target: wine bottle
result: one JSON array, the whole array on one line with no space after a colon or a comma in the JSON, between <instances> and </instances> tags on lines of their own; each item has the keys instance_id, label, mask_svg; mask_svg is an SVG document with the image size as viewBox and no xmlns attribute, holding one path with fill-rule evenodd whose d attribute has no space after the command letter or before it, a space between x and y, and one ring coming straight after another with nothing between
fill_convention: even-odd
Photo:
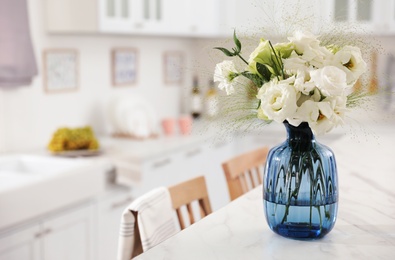
<instances>
[{"instance_id":1,"label":"wine bottle","mask_svg":"<svg viewBox=\"0 0 395 260\"><path fill-rule=\"evenodd\" d=\"M198 79L196 75L193 79L193 84L191 98L191 112L192 116L194 119L198 119L201 115L202 111L202 99L198 83Z\"/></svg>"}]
</instances>

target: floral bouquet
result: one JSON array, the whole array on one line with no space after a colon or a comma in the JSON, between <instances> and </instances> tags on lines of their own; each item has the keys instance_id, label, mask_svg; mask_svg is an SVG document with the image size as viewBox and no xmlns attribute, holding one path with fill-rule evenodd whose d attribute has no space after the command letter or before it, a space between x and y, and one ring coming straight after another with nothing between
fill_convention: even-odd
<instances>
[{"instance_id":1,"label":"floral bouquet","mask_svg":"<svg viewBox=\"0 0 395 260\"><path fill-rule=\"evenodd\" d=\"M280 123L287 121L292 125L297 126L302 122L307 122L315 134L322 134L343 123L345 114L348 108L354 106L359 99L366 94L352 91L352 87L368 67L363 59L359 48L352 46L321 45L319 38L308 32L296 31L292 37L288 37L288 42L282 42L273 45L269 40L261 39L259 44L250 55L248 61L241 56L241 43L237 37L235 32L233 36L235 47L230 50L220 47L214 48L223 52L226 56L231 57L238 56L246 66L244 71L238 71L234 62L230 60L226 60L216 65L214 77L214 81L220 82L218 88L226 90L227 95L234 95L240 83L240 77L247 79L257 102L254 116L268 123L275 121Z\"/></svg>"}]
</instances>

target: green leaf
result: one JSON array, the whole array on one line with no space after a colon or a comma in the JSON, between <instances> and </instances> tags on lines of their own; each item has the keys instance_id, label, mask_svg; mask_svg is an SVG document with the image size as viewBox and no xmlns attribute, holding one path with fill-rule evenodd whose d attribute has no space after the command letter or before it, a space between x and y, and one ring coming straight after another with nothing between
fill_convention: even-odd
<instances>
[{"instance_id":1,"label":"green leaf","mask_svg":"<svg viewBox=\"0 0 395 260\"><path fill-rule=\"evenodd\" d=\"M213 49L217 49L223 52L226 56L231 57L235 56L236 54L231 52L225 48L220 47L216 47Z\"/></svg>"},{"instance_id":2,"label":"green leaf","mask_svg":"<svg viewBox=\"0 0 395 260\"><path fill-rule=\"evenodd\" d=\"M261 78L256 74L251 73L247 72L242 72L241 74L245 77L249 79L259 88L263 85L264 82L262 78Z\"/></svg>"},{"instance_id":3,"label":"green leaf","mask_svg":"<svg viewBox=\"0 0 395 260\"><path fill-rule=\"evenodd\" d=\"M271 75L271 74L268 68L264 65L260 63L256 63L256 67L259 74L263 77L266 82L270 81Z\"/></svg>"},{"instance_id":4,"label":"green leaf","mask_svg":"<svg viewBox=\"0 0 395 260\"><path fill-rule=\"evenodd\" d=\"M236 46L237 50L237 53L240 53L241 51L241 43L237 37L236 34L236 30L234 30L234 34L233 36L234 42Z\"/></svg>"}]
</instances>

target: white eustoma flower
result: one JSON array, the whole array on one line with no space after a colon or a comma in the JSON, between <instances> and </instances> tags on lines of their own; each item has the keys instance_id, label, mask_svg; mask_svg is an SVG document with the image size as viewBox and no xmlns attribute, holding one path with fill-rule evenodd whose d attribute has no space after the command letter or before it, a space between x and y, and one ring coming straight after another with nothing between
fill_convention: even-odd
<instances>
[{"instance_id":1,"label":"white eustoma flower","mask_svg":"<svg viewBox=\"0 0 395 260\"><path fill-rule=\"evenodd\" d=\"M325 66L323 68L311 71L310 74L311 79L324 96L338 96L343 95L344 91L348 88L346 78L346 73L342 70L334 66Z\"/></svg>"},{"instance_id":2,"label":"white eustoma flower","mask_svg":"<svg viewBox=\"0 0 395 260\"><path fill-rule=\"evenodd\" d=\"M329 99L330 103L331 101L331 106L334 112L331 118L329 119L333 122L334 126L338 126L344 124L345 113L347 112L347 96L345 95L341 96L339 96Z\"/></svg>"},{"instance_id":3,"label":"white eustoma flower","mask_svg":"<svg viewBox=\"0 0 395 260\"><path fill-rule=\"evenodd\" d=\"M300 58L308 62L308 66L312 65L317 68L320 68L324 66L325 60L329 58L333 55L327 48L320 46L320 42L315 35L311 34L312 33L306 32L296 31L293 36L288 38L293 45L296 53L300 56Z\"/></svg>"},{"instance_id":4,"label":"white eustoma flower","mask_svg":"<svg viewBox=\"0 0 395 260\"><path fill-rule=\"evenodd\" d=\"M363 60L361 52L358 47L350 46L345 46L336 52L333 57L331 64L339 68L345 72L347 76L347 84L353 83L367 70L367 63Z\"/></svg>"},{"instance_id":5,"label":"white eustoma flower","mask_svg":"<svg viewBox=\"0 0 395 260\"><path fill-rule=\"evenodd\" d=\"M268 119L281 123L289 117L292 117L296 111L297 107L296 103L297 101L297 93L294 87L287 82L278 82L272 81L264 85L265 89L260 93L261 105L261 109L263 110L263 114L267 116Z\"/></svg>"},{"instance_id":6,"label":"white eustoma flower","mask_svg":"<svg viewBox=\"0 0 395 260\"><path fill-rule=\"evenodd\" d=\"M297 126L302 122L307 122L314 133L319 135L327 132L331 130L335 126L334 122L330 119L333 117L334 112L331 106L331 102L327 101L316 102L312 100L307 100L298 108L295 114L294 118L287 120L292 124Z\"/></svg>"},{"instance_id":7,"label":"white eustoma flower","mask_svg":"<svg viewBox=\"0 0 395 260\"><path fill-rule=\"evenodd\" d=\"M294 83L295 89L303 94L308 95L315 89L315 84L314 82L310 80L310 75L308 72L302 71L298 71L296 75L296 78Z\"/></svg>"},{"instance_id":8,"label":"white eustoma flower","mask_svg":"<svg viewBox=\"0 0 395 260\"><path fill-rule=\"evenodd\" d=\"M308 69L308 65L307 61L303 59L294 51L293 51L290 56L286 59L284 59L282 60L284 67L284 71L285 69L288 73L295 74L300 71L304 71Z\"/></svg>"},{"instance_id":9,"label":"white eustoma flower","mask_svg":"<svg viewBox=\"0 0 395 260\"><path fill-rule=\"evenodd\" d=\"M318 48L320 43L316 36L309 32L295 31L293 36L292 37L288 37L288 40L292 43L293 43L295 51L300 55L304 54L304 53L309 51L312 49Z\"/></svg>"},{"instance_id":10,"label":"white eustoma flower","mask_svg":"<svg viewBox=\"0 0 395 260\"><path fill-rule=\"evenodd\" d=\"M234 61L226 60L222 62L217 64L215 68L214 77L214 82L221 82L218 86L221 90L225 89L228 96L229 95L233 93L234 93L234 79L238 74L235 65L233 62Z\"/></svg>"}]
</instances>

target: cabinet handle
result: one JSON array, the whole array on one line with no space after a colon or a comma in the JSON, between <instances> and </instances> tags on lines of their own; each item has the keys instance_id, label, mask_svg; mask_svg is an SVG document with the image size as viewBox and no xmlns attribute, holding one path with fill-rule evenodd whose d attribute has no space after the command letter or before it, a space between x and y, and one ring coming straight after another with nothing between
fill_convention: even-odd
<instances>
[{"instance_id":1,"label":"cabinet handle","mask_svg":"<svg viewBox=\"0 0 395 260\"><path fill-rule=\"evenodd\" d=\"M39 238L52 232L52 229L48 228L44 230L44 231L36 233L34 236L35 238Z\"/></svg>"},{"instance_id":2,"label":"cabinet handle","mask_svg":"<svg viewBox=\"0 0 395 260\"><path fill-rule=\"evenodd\" d=\"M153 163L153 168L157 168L162 167L170 163L171 163L171 162L170 158L166 158L166 159L159 161Z\"/></svg>"},{"instance_id":3,"label":"cabinet handle","mask_svg":"<svg viewBox=\"0 0 395 260\"><path fill-rule=\"evenodd\" d=\"M186 152L186 157L192 157L200 153L201 153L201 149L199 148Z\"/></svg>"},{"instance_id":4,"label":"cabinet handle","mask_svg":"<svg viewBox=\"0 0 395 260\"><path fill-rule=\"evenodd\" d=\"M131 202L132 200L132 198L130 197L127 198L121 201L113 203L111 206L111 209L115 209L125 205L126 204Z\"/></svg>"}]
</instances>

